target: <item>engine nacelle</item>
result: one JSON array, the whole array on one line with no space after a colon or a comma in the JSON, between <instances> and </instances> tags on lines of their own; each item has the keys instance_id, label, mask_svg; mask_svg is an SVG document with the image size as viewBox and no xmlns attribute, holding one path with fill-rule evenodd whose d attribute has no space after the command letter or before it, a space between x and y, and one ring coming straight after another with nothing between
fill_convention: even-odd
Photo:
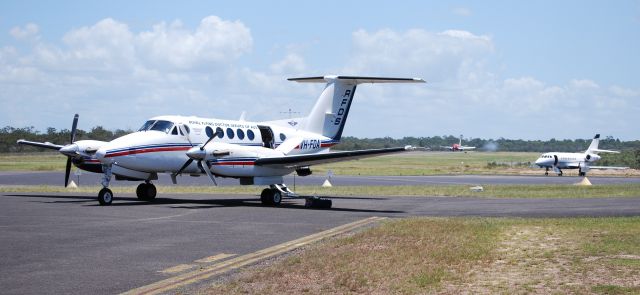
<instances>
[{"instance_id":1,"label":"engine nacelle","mask_svg":"<svg viewBox=\"0 0 640 295\"><path fill-rule=\"evenodd\" d=\"M598 161L601 157L595 154L587 154L585 157L585 161L588 162L593 162Z\"/></svg>"}]
</instances>

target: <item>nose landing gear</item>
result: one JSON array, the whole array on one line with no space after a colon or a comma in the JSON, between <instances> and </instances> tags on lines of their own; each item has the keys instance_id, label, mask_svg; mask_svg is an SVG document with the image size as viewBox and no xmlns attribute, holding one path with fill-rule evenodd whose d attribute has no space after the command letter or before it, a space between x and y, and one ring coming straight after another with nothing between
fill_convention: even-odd
<instances>
[{"instance_id":1,"label":"nose landing gear","mask_svg":"<svg viewBox=\"0 0 640 295\"><path fill-rule=\"evenodd\" d=\"M101 184L102 183L103 187L99 192L98 196L98 200L99 204L103 206L107 205L111 205L113 198L113 193L108 187L110 183L112 173L111 170L111 165L103 165L102 169L103 171L103 176Z\"/></svg>"}]
</instances>

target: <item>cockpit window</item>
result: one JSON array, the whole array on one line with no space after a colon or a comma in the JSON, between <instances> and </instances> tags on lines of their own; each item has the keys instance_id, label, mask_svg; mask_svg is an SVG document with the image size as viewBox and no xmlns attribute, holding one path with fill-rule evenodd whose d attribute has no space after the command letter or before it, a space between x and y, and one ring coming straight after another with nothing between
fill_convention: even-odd
<instances>
[{"instance_id":1,"label":"cockpit window","mask_svg":"<svg viewBox=\"0 0 640 295\"><path fill-rule=\"evenodd\" d=\"M153 120L149 120L147 121L143 124L143 126L137 131L144 131L148 130L151 125L157 121Z\"/></svg>"},{"instance_id":2,"label":"cockpit window","mask_svg":"<svg viewBox=\"0 0 640 295\"><path fill-rule=\"evenodd\" d=\"M171 122L170 121L158 120L151 126L149 130L161 131L162 132L169 133L174 124Z\"/></svg>"}]
</instances>

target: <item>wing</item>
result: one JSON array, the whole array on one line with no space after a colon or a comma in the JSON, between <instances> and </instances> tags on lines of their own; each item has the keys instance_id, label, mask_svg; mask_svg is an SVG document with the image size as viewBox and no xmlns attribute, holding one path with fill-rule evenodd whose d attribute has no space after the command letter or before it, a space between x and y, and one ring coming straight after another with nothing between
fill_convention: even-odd
<instances>
[{"instance_id":1,"label":"wing","mask_svg":"<svg viewBox=\"0 0 640 295\"><path fill-rule=\"evenodd\" d=\"M629 167L625 167L607 166L589 166L590 169L597 169L604 170L608 169L615 170L620 170L629 169Z\"/></svg>"},{"instance_id":2,"label":"wing","mask_svg":"<svg viewBox=\"0 0 640 295\"><path fill-rule=\"evenodd\" d=\"M406 146L406 147L360 150L353 151L335 152L319 154L298 155L275 157L260 158L256 160L255 165L262 166L266 166L290 168L304 167L313 165L331 163L350 160L359 159L387 154L403 152L413 150L412 146Z\"/></svg>"},{"instance_id":3,"label":"wing","mask_svg":"<svg viewBox=\"0 0 640 295\"><path fill-rule=\"evenodd\" d=\"M473 147L463 146L459 148L461 149L459 150L472 150L476 148L477 147Z\"/></svg>"},{"instance_id":4,"label":"wing","mask_svg":"<svg viewBox=\"0 0 640 295\"><path fill-rule=\"evenodd\" d=\"M60 150L63 146L64 145L58 145L48 142L43 142L45 143L39 142L28 141L26 140L21 139L16 142L19 144L34 146L44 148L52 149L56 150Z\"/></svg>"}]
</instances>

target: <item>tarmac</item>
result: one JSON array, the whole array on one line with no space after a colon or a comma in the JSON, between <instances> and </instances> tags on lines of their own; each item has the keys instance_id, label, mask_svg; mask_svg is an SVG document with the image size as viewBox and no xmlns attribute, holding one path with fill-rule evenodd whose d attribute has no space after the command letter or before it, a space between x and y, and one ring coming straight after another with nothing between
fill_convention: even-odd
<instances>
[{"instance_id":1,"label":"tarmac","mask_svg":"<svg viewBox=\"0 0 640 295\"><path fill-rule=\"evenodd\" d=\"M234 270L233 265L245 266L267 256L263 253L277 253L269 249L285 249L322 232L330 232L339 227L377 218L393 218L413 216L487 216L512 217L640 216L640 196L633 198L545 199L509 199L438 197L373 197L365 196L333 198L333 208L328 210L305 209L303 200L285 199L279 208L261 206L258 195L160 195L154 203L141 202L132 194L118 194L112 206L98 206L94 194L68 193L2 193L0 197L0 266L0 284L3 294L47 293L56 294L109 294L127 292L154 294L161 291L172 292L171 282L196 283L216 277L216 269ZM475 184L477 178L436 178L440 181L458 180ZM532 177L524 179L564 179L557 177ZM495 177L486 179L515 179L511 177ZM435 178L417 178L423 181Z\"/></svg>"},{"instance_id":2,"label":"tarmac","mask_svg":"<svg viewBox=\"0 0 640 295\"><path fill-rule=\"evenodd\" d=\"M442 175L420 176L351 176L335 175L330 178L332 184L343 186L388 185L449 185L462 184L466 185L539 184L572 184L577 182L582 178L567 176L546 176L542 175L527 176L521 175ZM0 185L64 185L64 172L55 171L53 172L0 172ZM321 185L328 177L324 175L312 175L303 177L285 176L285 182L290 188L294 185ZM588 176L589 180L594 184L615 184L640 183L640 177L596 177ZM101 174L84 172L79 176L72 174L70 179L81 185L100 185ZM177 178L178 185L195 186L208 186L213 184L206 176L192 177L186 175ZM238 180L229 178L217 178L217 182L222 186L240 185ZM158 180L152 182L161 185L173 185L168 174L160 174ZM112 181L111 186L130 186L139 185L139 181Z\"/></svg>"}]
</instances>

